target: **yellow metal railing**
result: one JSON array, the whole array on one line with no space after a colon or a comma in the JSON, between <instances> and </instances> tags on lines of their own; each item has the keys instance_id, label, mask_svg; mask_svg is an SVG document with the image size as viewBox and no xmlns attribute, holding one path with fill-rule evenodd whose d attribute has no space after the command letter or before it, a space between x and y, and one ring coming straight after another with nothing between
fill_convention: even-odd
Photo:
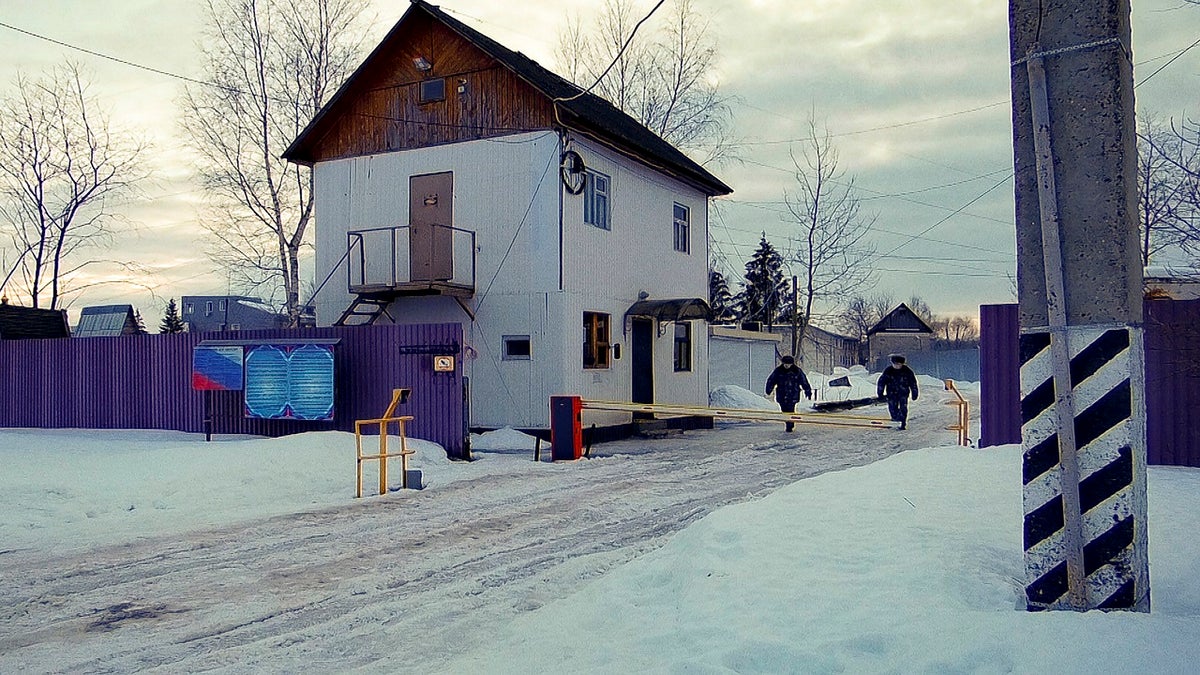
<instances>
[{"instance_id":1,"label":"yellow metal railing","mask_svg":"<svg viewBox=\"0 0 1200 675\"><path fill-rule=\"evenodd\" d=\"M415 452L408 448L405 429L406 422L413 420L413 415L399 416L394 415L397 406L406 401L411 391L410 389L394 389L391 403L381 417L376 419L356 420L355 425L357 465L356 498L362 497L363 461L379 461L379 495L387 494L388 486L387 475L388 459L399 457L401 461L402 477L402 488L407 488L407 459ZM379 453L363 455L362 438L362 428L378 424L379 436ZM400 444L398 453L389 453L389 430L393 423L396 425Z\"/></svg>"},{"instance_id":2,"label":"yellow metal railing","mask_svg":"<svg viewBox=\"0 0 1200 675\"><path fill-rule=\"evenodd\" d=\"M957 389L952 379L944 380L946 390L953 392L957 399L948 401L946 403L957 407L957 420L955 424L947 427L948 430L957 431L957 443L962 446L970 446L969 431L969 420L970 414L968 402Z\"/></svg>"}]
</instances>

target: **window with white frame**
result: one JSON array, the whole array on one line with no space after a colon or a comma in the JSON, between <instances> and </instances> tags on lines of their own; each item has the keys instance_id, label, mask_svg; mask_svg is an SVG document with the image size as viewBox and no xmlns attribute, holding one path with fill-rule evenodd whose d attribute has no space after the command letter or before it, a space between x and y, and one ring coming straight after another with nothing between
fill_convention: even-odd
<instances>
[{"instance_id":1,"label":"window with white frame","mask_svg":"<svg viewBox=\"0 0 1200 675\"><path fill-rule=\"evenodd\" d=\"M605 230L611 230L610 215L610 176L591 170L586 170L586 174L584 194L584 210L583 219L585 223Z\"/></svg>"},{"instance_id":2,"label":"window with white frame","mask_svg":"<svg viewBox=\"0 0 1200 675\"><path fill-rule=\"evenodd\" d=\"M673 210L674 236L674 250L684 253L690 253L690 213L689 208L675 202Z\"/></svg>"},{"instance_id":3,"label":"window with white frame","mask_svg":"<svg viewBox=\"0 0 1200 675\"><path fill-rule=\"evenodd\" d=\"M214 309L214 303L211 301L206 301L205 308L205 316L209 316L213 313Z\"/></svg>"},{"instance_id":4,"label":"window with white frame","mask_svg":"<svg viewBox=\"0 0 1200 675\"><path fill-rule=\"evenodd\" d=\"M690 322L675 322L674 341L674 372L687 372L692 370L692 327Z\"/></svg>"},{"instance_id":5,"label":"window with white frame","mask_svg":"<svg viewBox=\"0 0 1200 675\"><path fill-rule=\"evenodd\" d=\"M531 360L531 343L530 336L526 335L505 335L503 338L503 343L502 360Z\"/></svg>"},{"instance_id":6,"label":"window with white frame","mask_svg":"<svg viewBox=\"0 0 1200 675\"><path fill-rule=\"evenodd\" d=\"M583 341L583 368L588 369L605 369L609 367L610 327L610 315L596 312L583 312L583 319L584 336Z\"/></svg>"}]
</instances>

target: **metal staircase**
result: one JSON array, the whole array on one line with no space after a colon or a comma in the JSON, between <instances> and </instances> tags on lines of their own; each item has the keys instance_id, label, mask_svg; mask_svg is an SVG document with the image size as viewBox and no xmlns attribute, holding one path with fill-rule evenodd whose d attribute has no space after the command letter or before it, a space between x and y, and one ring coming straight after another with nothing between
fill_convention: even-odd
<instances>
[{"instance_id":1,"label":"metal staircase","mask_svg":"<svg viewBox=\"0 0 1200 675\"><path fill-rule=\"evenodd\" d=\"M358 294L350 305L333 325L338 326L350 326L371 325L381 316L385 315L394 323L394 319L387 311L387 306L392 302L392 298L381 297L374 295Z\"/></svg>"}]
</instances>

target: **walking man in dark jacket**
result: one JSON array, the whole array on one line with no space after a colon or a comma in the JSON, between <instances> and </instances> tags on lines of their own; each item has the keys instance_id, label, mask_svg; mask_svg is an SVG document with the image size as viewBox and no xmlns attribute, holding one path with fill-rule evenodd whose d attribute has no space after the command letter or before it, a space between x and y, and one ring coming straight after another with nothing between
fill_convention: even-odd
<instances>
[{"instance_id":1,"label":"walking man in dark jacket","mask_svg":"<svg viewBox=\"0 0 1200 675\"><path fill-rule=\"evenodd\" d=\"M878 398L886 398L891 419L900 423L899 429L906 429L909 395L914 402L918 397L918 387L915 373L905 363L905 356L895 354L891 356L891 363L878 378L877 387Z\"/></svg>"},{"instance_id":2,"label":"walking man in dark jacket","mask_svg":"<svg viewBox=\"0 0 1200 675\"><path fill-rule=\"evenodd\" d=\"M799 400L800 391L803 390L806 398L811 400L812 394L811 386L804 372L796 365L792 356L782 356L780 365L771 373L766 382L766 395L771 395L772 391L776 390L776 399L782 412L794 413L796 404ZM794 428L794 423L789 421L786 425L786 431L791 432Z\"/></svg>"}]
</instances>

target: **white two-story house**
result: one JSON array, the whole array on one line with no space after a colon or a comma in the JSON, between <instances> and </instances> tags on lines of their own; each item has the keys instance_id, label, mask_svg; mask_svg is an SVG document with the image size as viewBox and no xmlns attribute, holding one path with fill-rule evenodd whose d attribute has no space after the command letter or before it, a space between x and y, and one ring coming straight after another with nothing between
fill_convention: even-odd
<instances>
[{"instance_id":1,"label":"white two-story house","mask_svg":"<svg viewBox=\"0 0 1200 675\"><path fill-rule=\"evenodd\" d=\"M465 341L461 364L469 382L472 427L547 428L550 395L569 394L591 399L707 405L707 228L710 198L732 192L723 182L624 113L421 0L415 0L404 16L289 148L287 159L314 167L316 188L316 267L321 278L335 268L346 283L327 283L315 300L318 324L461 322ZM614 425L629 421L628 413L587 412L585 424Z\"/></svg>"}]
</instances>

